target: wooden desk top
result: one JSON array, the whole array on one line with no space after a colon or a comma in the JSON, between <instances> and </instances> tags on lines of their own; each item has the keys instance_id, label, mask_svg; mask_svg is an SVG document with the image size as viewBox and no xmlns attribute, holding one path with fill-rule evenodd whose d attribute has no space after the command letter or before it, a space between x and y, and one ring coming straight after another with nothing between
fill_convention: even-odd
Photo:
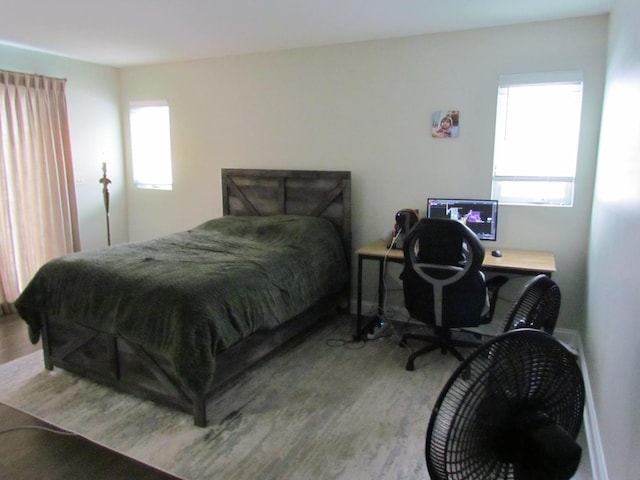
<instances>
[{"instance_id":1,"label":"wooden desk top","mask_svg":"<svg viewBox=\"0 0 640 480\"><path fill-rule=\"evenodd\" d=\"M550 274L556 271L555 256L552 252L544 251L509 249L498 248L503 252L503 257L495 257L491 255L491 249L487 248L485 254L483 265L484 269L497 271L532 272ZM387 254L388 249L386 240L379 239L363 246L355 252L359 257L382 258ZM393 249L388 253L387 258L396 262L403 261L404 257L402 249Z\"/></svg>"}]
</instances>

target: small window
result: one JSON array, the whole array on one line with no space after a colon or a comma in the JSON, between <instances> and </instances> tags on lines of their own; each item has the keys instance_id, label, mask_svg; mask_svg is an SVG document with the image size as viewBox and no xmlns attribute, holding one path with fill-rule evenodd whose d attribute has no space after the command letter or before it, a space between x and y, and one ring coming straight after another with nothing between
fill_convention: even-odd
<instances>
[{"instance_id":1,"label":"small window","mask_svg":"<svg viewBox=\"0 0 640 480\"><path fill-rule=\"evenodd\" d=\"M573 197L580 129L582 97L582 72L555 72L550 73L501 76L498 90L492 192L492 198L508 204L572 206Z\"/></svg>"},{"instance_id":2,"label":"small window","mask_svg":"<svg viewBox=\"0 0 640 480\"><path fill-rule=\"evenodd\" d=\"M135 186L139 188L172 190L172 174L169 105L165 102L147 102L143 103L135 102L130 104L130 125L133 177Z\"/></svg>"}]
</instances>

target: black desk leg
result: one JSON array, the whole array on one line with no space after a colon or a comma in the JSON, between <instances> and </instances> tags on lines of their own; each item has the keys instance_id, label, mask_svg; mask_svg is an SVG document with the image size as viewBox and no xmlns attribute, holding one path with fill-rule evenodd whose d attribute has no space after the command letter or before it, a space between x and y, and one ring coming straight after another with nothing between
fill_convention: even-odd
<instances>
[{"instance_id":1,"label":"black desk leg","mask_svg":"<svg viewBox=\"0 0 640 480\"><path fill-rule=\"evenodd\" d=\"M362 266L363 260L362 256L358 256L357 286L357 313L356 318L355 339L358 340L360 335L360 331L362 323Z\"/></svg>"},{"instance_id":2,"label":"black desk leg","mask_svg":"<svg viewBox=\"0 0 640 480\"><path fill-rule=\"evenodd\" d=\"M386 291L384 287L384 263L385 263L383 259L379 259L378 262L379 266L378 277L378 315L384 315L385 295Z\"/></svg>"},{"instance_id":3,"label":"black desk leg","mask_svg":"<svg viewBox=\"0 0 640 480\"><path fill-rule=\"evenodd\" d=\"M354 338L356 340L360 340L365 333L376 323L380 321L378 316L373 316L363 327L362 308L362 274L363 256L358 256L358 267L357 280L358 284L357 291L357 307L356 326ZM377 260L379 265L378 274L378 314L382 316L383 310L385 293L384 284L384 261L382 258L374 257L367 257L371 260Z\"/></svg>"}]
</instances>

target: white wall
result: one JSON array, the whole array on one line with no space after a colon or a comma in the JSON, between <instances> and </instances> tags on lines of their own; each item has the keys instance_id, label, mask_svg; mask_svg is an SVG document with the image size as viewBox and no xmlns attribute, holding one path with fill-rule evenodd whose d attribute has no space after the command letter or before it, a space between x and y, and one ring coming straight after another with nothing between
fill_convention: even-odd
<instances>
[{"instance_id":1,"label":"white wall","mask_svg":"<svg viewBox=\"0 0 640 480\"><path fill-rule=\"evenodd\" d=\"M191 226L221 214L220 167L327 169L351 170L353 178L353 247L377 238L392 227L395 211L406 206L424 210L427 196L489 197L497 84L499 74L575 69L583 70L585 79L583 124L574 208L502 207L500 214L498 247L545 249L556 252L558 267L556 278L562 289L564 302L559 325L575 329L583 317L587 238L603 86L607 33L607 16L586 18L299 50L125 69L121 72L123 109L133 100L168 99L171 109L175 186L172 192L128 190L130 240L143 239ZM443 109L461 110L460 138L454 140L430 138L430 113ZM373 293L372 275L367 274L366 296ZM550 120L550 128L562 128L558 122Z\"/></svg>"},{"instance_id":2,"label":"white wall","mask_svg":"<svg viewBox=\"0 0 640 480\"><path fill-rule=\"evenodd\" d=\"M640 22L640 4L635 0L615 0L611 16L606 86L591 233L588 269L588 308L584 341L596 411L608 472L608 479L618 480L639 478L640 458L637 451L640 444L640 376L635 368L640 364L640 311L639 280L640 262L637 252L640 241L640 99L640 37L638 33Z\"/></svg>"},{"instance_id":3,"label":"white wall","mask_svg":"<svg viewBox=\"0 0 640 480\"><path fill-rule=\"evenodd\" d=\"M118 70L49 54L36 52L0 44L0 69L37 74L67 79L66 91L74 171L77 180L76 185L81 245L82 249L92 249L106 245L106 225L102 195L102 187L97 180L102 176L101 161L107 161L108 173L113 182L111 186L111 221L112 243L128 241L126 211L126 191L124 187L124 170L119 103Z\"/></svg>"}]
</instances>

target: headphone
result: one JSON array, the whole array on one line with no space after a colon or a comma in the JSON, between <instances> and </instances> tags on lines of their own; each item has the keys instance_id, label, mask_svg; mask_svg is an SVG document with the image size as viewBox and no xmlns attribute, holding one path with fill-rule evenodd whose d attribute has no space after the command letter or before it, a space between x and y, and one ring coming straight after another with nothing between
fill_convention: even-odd
<instances>
[{"instance_id":1,"label":"headphone","mask_svg":"<svg viewBox=\"0 0 640 480\"><path fill-rule=\"evenodd\" d=\"M406 208L401 210L396 213L395 217L398 233L401 229L404 234L409 232L414 225L418 223L419 219L418 215L415 210Z\"/></svg>"}]
</instances>

